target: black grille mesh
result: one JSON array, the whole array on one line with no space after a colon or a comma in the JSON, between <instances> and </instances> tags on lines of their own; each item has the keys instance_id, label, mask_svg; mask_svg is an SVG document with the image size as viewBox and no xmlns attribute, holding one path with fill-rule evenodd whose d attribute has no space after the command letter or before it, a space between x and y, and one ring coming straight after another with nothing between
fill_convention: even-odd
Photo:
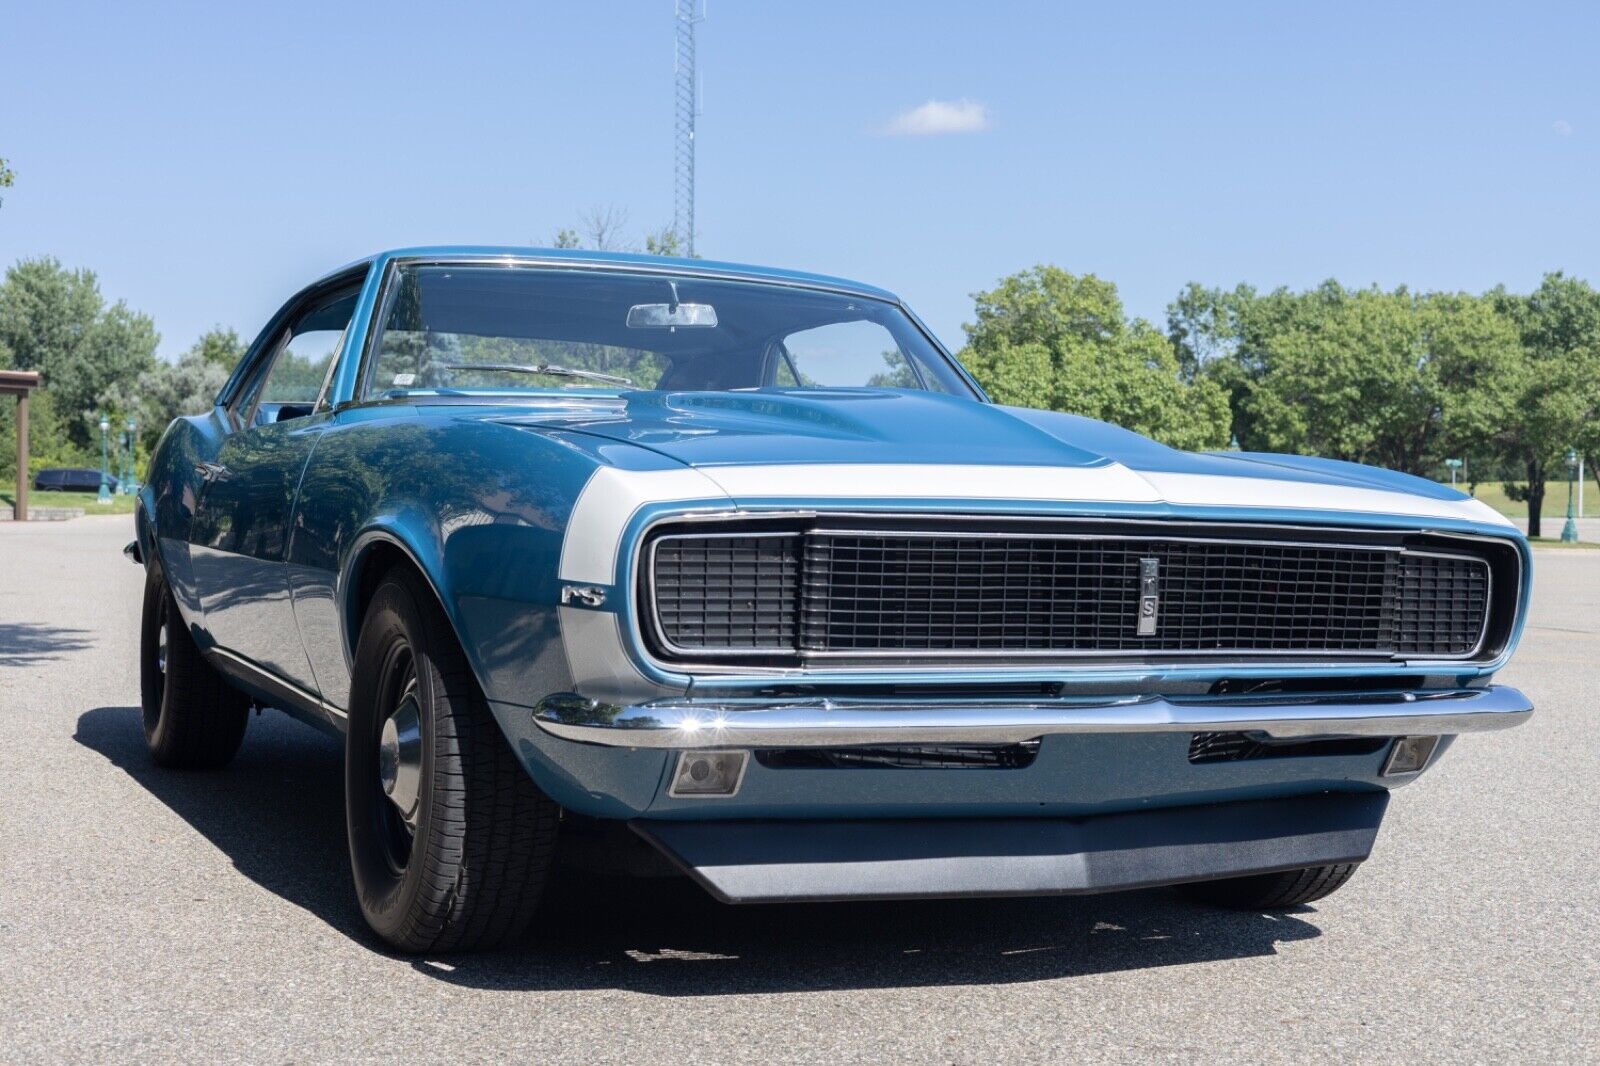
<instances>
[{"instance_id":1,"label":"black grille mesh","mask_svg":"<svg viewBox=\"0 0 1600 1066\"><path fill-rule=\"evenodd\" d=\"M1398 581L1396 619L1396 644L1402 651L1415 654L1448 655L1467 654L1476 642L1488 604L1489 582L1487 568L1452 557L1407 554L1398 559Z\"/></svg>"},{"instance_id":2,"label":"black grille mesh","mask_svg":"<svg viewBox=\"0 0 1600 1066\"><path fill-rule=\"evenodd\" d=\"M655 556L655 602L663 633L671 644L684 649L794 649L796 637L796 594L799 570L796 537L717 537L666 539L657 546Z\"/></svg>"},{"instance_id":3,"label":"black grille mesh","mask_svg":"<svg viewBox=\"0 0 1600 1066\"><path fill-rule=\"evenodd\" d=\"M1343 737L1276 739L1257 733L1225 732L1221 733L1197 733L1192 736L1188 756L1190 762L1199 764L1241 761L1254 759L1317 756L1357 756L1374 754L1392 742L1388 737Z\"/></svg>"},{"instance_id":4,"label":"black grille mesh","mask_svg":"<svg viewBox=\"0 0 1600 1066\"><path fill-rule=\"evenodd\" d=\"M1488 607L1488 568L1481 560L1397 552L1374 547L1097 537L1084 539L1025 535L945 536L820 531L769 537L667 537L656 546L654 594L663 638L676 650L737 649L849 654L918 653L982 654L1097 653L1161 654L1248 653L1367 655L1467 655L1477 646ZM1155 634L1138 635L1141 560L1158 560L1160 603Z\"/></svg>"}]
</instances>

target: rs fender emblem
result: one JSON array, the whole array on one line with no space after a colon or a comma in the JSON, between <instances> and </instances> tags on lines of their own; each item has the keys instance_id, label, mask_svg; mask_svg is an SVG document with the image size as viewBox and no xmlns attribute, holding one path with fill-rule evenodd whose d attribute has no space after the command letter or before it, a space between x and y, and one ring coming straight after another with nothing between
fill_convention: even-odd
<instances>
[{"instance_id":1,"label":"rs fender emblem","mask_svg":"<svg viewBox=\"0 0 1600 1066\"><path fill-rule=\"evenodd\" d=\"M1159 591L1160 558L1140 558L1140 592L1137 627L1137 635L1142 637L1156 635L1160 601Z\"/></svg>"},{"instance_id":2,"label":"rs fender emblem","mask_svg":"<svg viewBox=\"0 0 1600 1066\"><path fill-rule=\"evenodd\" d=\"M565 606L575 603L586 607L597 608L603 606L605 599L605 590L595 586L563 586L560 593L560 603Z\"/></svg>"}]
</instances>

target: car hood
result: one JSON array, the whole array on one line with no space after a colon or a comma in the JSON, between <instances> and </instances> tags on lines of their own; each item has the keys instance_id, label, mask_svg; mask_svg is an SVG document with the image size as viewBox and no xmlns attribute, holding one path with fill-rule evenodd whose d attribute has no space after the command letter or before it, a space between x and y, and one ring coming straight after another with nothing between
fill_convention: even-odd
<instances>
[{"instance_id":1,"label":"car hood","mask_svg":"<svg viewBox=\"0 0 1600 1066\"><path fill-rule=\"evenodd\" d=\"M1112 425L1074 415L1000 406L931 393L870 389L767 389L744 392L641 392L589 406L506 420L580 432L643 448L701 472L739 503L782 496L905 498L1036 498L1152 505L1316 508L1438 517L1492 525L1509 524L1487 506L1438 483L1381 469L1305 456L1182 452Z\"/></svg>"}]
</instances>

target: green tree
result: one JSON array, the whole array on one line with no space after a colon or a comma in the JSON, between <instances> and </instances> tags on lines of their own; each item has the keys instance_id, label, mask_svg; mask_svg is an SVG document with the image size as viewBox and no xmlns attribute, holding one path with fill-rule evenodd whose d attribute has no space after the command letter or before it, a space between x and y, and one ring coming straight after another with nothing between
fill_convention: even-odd
<instances>
[{"instance_id":1,"label":"green tree","mask_svg":"<svg viewBox=\"0 0 1600 1066\"><path fill-rule=\"evenodd\" d=\"M31 395L29 421L29 470L32 475L47 467L99 466L98 444L91 450L73 443L69 438L52 401L50 390L41 388ZM16 452L15 403L0 403L0 479L9 481L15 468Z\"/></svg>"},{"instance_id":2,"label":"green tree","mask_svg":"<svg viewBox=\"0 0 1600 1066\"><path fill-rule=\"evenodd\" d=\"M1447 451L1482 456L1505 422L1517 360L1517 336L1490 301L1464 294L1415 294L1406 290L1348 289L1331 280L1300 294L1281 289L1263 295L1246 286L1226 291L1189 285L1168 309L1168 335L1183 362L1227 391L1236 435L1247 450L1322 455L1425 475L1433 473Z\"/></svg>"},{"instance_id":3,"label":"green tree","mask_svg":"<svg viewBox=\"0 0 1600 1066\"><path fill-rule=\"evenodd\" d=\"M221 368L230 374L244 356L247 347L235 330L216 325L203 334L179 360L181 362L192 355L204 362Z\"/></svg>"},{"instance_id":4,"label":"green tree","mask_svg":"<svg viewBox=\"0 0 1600 1066\"><path fill-rule=\"evenodd\" d=\"M14 171L8 166L7 162L4 158L0 158L0 188L8 188L13 186L15 176ZM0 204L3 204L3 199L0 199Z\"/></svg>"},{"instance_id":5,"label":"green tree","mask_svg":"<svg viewBox=\"0 0 1600 1066\"><path fill-rule=\"evenodd\" d=\"M613 205L594 206L581 215L577 227L564 227L557 230L550 239L550 246L559 249L581 249L586 247L598 251L637 252L668 257L682 257L686 254L683 242L676 230L669 226L645 233L642 246L627 236L628 211Z\"/></svg>"},{"instance_id":6,"label":"green tree","mask_svg":"<svg viewBox=\"0 0 1600 1066\"><path fill-rule=\"evenodd\" d=\"M1253 426L1268 450L1313 453L1420 474L1427 473L1451 426L1459 435L1497 413L1508 397L1503 387L1515 356L1516 339L1495 317L1470 298L1416 298L1405 292L1347 291L1328 284L1309 313L1267 343L1267 362L1250 398Z\"/></svg>"},{"instance_id":7,"label":"green tree","mask_svg":"<svg viewBox=\"0 0 1600 1066\"><path fill-rule=\"evenodd\" d=\"M685 251L682 242L676 230L669 226L645 235L644 251L648 254L669 257L684 257Z\"/></svg>"},{"instance_id":8,"label":"green tree","mask_svg":"<svg viewBox=\"0 0 1600 1066\"><path fill-rule=\"evenodd\" d=\"M1517 463L1527 478L1521 485L1507 485L1509 495L1528 503L1530 536L1541 535L1546 480L1566 476L1564 454L1568 448L1580 449L1588 456L1600 451L1600 316L1600 294L1586 282L1557 272L1545 275L1536 291L1523 297L1498 288L1489 297L1516 328L1521 341L1513 400L1499 441L1506 457Z\"/></svg>"},{"instance_id":9,"label":"green tree","mask_svg":"<svg viewBox=\"0 0 1600 1066\"><path fill-rule=\"evenodd\" d=\"M0 286L0 348L15 368L39 371L69 440L82 449L98 443L98 418L114 389L125 389L154 364L158 336L149 317L131 310L121 301L107 308L92 271L64 269L54 258L21 261L9 270Z\"/></svg>"},{"instance_id":10,"label":"green tree","mask_svg":"<svg viewBox=\"0 0 1600 1066\"><path fill-rule=\"evenodd\" d=\"M132 389L125 395L117 395L117 407L139 419L142 455L150 452L164 430L175 418L208 412L231 373L236 360L222 361L222 350L230 339L237 346L237 334L219 327L207 332L173 363L158 362L139 376Z\"/></svg>"},{"instance_id":11,"label":"green tree","mask_svg":"<svg viewBox=\"0 0 1600 1066\"><path fill-rule=\"evenodd\" d=\"M1228 440L1228 412L1225 393L1214 381L1185 374L1172 344L1144 319L1127 320L1115 286L1093 275L1074 275L1054 266L1043 265L1002 279L997 289L975 294L977 323L965 327L969 341L960 358L995 400L1003 404L1068 411L1111 422L1180 448L1217 448Z\"/></svg>"}]
</instances>

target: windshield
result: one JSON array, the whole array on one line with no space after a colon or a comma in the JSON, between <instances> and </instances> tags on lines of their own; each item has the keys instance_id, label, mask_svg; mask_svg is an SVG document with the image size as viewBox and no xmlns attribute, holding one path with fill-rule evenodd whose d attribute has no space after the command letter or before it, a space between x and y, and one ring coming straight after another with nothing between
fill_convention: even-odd
<instances>
[{"instance_id":1,"label":"windshield","mask_svg":"<svg viewBox=\"0 0 1600 1066\"><path fill-rule=\"evenodd\" d=\"M973 396L960 375L903 312L889 302L787 286L678 276L509 265L402 265L392 280L361 393L367 399L423 396L486 397L565 389L615 393L621 390L725 390L771 388L882 388L926 390Z\"/></svg>"}]
</instances>

